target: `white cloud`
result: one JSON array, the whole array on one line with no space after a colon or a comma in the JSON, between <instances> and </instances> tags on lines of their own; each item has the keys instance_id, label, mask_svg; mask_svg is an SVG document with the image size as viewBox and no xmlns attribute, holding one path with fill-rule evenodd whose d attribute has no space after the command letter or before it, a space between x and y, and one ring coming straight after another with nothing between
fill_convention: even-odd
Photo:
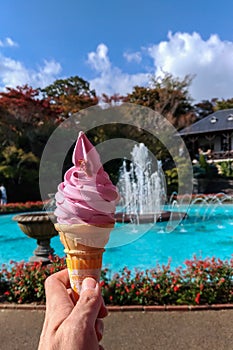
<instances>
[{"instance_id":1,"label":"white cloud","mask_svg":"<svg viewBox=\"0 0 233 350\"><path fill-rule=\"evenodd\" d=\"M25 84L26 82L30 80L29 72L26 69L21 62L17 61L14 60L8 57L0 56L0 80L2 87L12 87Z\"/></svg>"},{"instance_id":2,"label":"white cloud","mask_svg":"<svg viewBox=\"0 0 233 350\"><path fill-rule=\"evenodd\" d=\"M139 85L143 85L148 83L148 74L145 73L133 74L124 73L119 67L113 66L108 56L108 47L104 44L99 44L95 52L88 53L88 58L87 62L98 74L98 76L90 81L91 88L96 90L97 94L101 95L103 93L110 95L117 93L122 94L130 93L134 86Z\"/></svg>"},{"instance_id":3,"label":"white cloud","mask_svg":"<svg viewBox=\"0 0 233 350\"><path fill-rule=\"evenodd\" d=\"M19 45L14 41L13 40L13 39L9 37L7 37L3 40L0 40L0 47L16 47Z\"/></svg>"},{"instance_id":4,"label":"white cloud","mask_svg":"<svg viewBox=\"0 0 233 350\"><path fill-rule=\"evenodd\" d=\"M175 76L182 78L187 74L196 75L190 88L190 93L192 97L199 101L203 99L210 99L214 97L223 98L229 98L233 96L233 89L232 85L233 77L233 42L225 41L221 41L218 35L211 35L208 40L203 40L201 36L197 33L177 33L173 34L169 32L167 41L160 42L158 45L154 45L148 48L149 55L153 58L156 76L163 75L163 71L171 73Z\"/></svg>"},{"instance_id":5,"label":"white cloud","mask_svg":"<svg viewBox=\"0 0 233 350\"><path fill-rule=\"evenodd\" d=\"M17 43L13 41L10 37L8 37L5 39L6 45L6 46L15 47L19 46L18 45Z\"/></svg>"},{"instance_id":6,"label":"white cloud","mask_svg":"<svg viewBox=\"0 0 233 350\"><path fill-rule=\"evenodd\" d=\"M142 57L140 52L135 52L131 53L125 52L123 55L123 56L129 63L133 62L140 63L142 61Z\"/></svg>"},{"instance_id":7,"label":"white cloud","mask_svg":"<svg viewBox=\"0 0 233 350\"><path fill-rule=\"evenodd\" d=\"M147 85L152 73L156 76L163 76L164 72L168 72L181 79L188 75L194 76L194 78L190 87L190 94L196 101L200 101L204 99L221 98L233 98L233 88L232 84L233 78L233 42L229 41L223 41L215 34L204 40L199 33L174 33L169 32L167 40L151 46L146 49L142 47L141 52L129 53L124 53L123 55L129 63L134 61L143 64L142 58L147 54L147 70L151 75L144 73L145 69L141 68L141 72L133 74L124 73L120 68L113 65L108 56L108 49L106 45L100 43L95 52L91 52L88 56L88 63L96 72L98 76L90 81L92 88L95 88L98 94L104 93L111 94L116 93L125 94L131 91L135 85ZM148 60L149 56L152 60L152 64L148 68Z\"/></svg>"},{"instance_id":8,"label":"white cloud","mask_svg":"<svg viewBox=\"0 0 233 350\"><path fill-rule=\"evenodd\" d=\"M143 86L148 85L151 75L160 76L167 72L172 74L177 77L182 78L186 75L189 74L195 77L190 88L190 94L197 101L214 98L233 98L233 42L221 40L218 35L214 34L205 40L197 33L174 33L169 32L166 40L161 42L131 53L126 52L122 54L129 64L133 62L141 63L137 69L137 73L130 73L126 72L118 66L113 64L109 57L108 47L102 43L93 51L88 54L87 62L94 72L94 79L89 79L91 87L96 90L98 95L105 93L111 95L115 93L124 94L131 92L134 86L139 85ZM5 54L3 49L18 46L10 37L0 40L0 88L11 87L27 84L36 87L43 87L53 83L56 79L60 78L62 68L59 62L54 60L44 61L41 65L34 68L26 67L24 63ZM146 62L146 68L143 67Z\"/></svg>"},{"instance_id":9,"label":"white cloud","mask_svg":"<svg viewBox=\"0 0 233 350\"><path fill-rule=\"evenodd\" d=\"M133 87L137 85L145 85L148 81L148 75L144 73L129 75L131 74L122 73L120 69L114 67L109 74L101 74L101 76L90 81L91 88L96 90L97 94L101 95L103 93L110 95L117 93L124 95L132 91Z\"/></svg>"},{"instance_id":10,"label":"white cloud","mask_svg":"<svg viewBox=\"0 0 233 350\"><path fill-rule=\"evenodd\" d=\"M53 60L50 61L44 60L44 65L38 67L38 71L33 71L31 74L31 84L32 86L41 87L45 87L52 83L56 80L62 69L60 63L57 62Z\"/></svg>"},{"instance_id":11,"label":"white cloud","mask_svg":"<svg viewBox=\"0 0 233 350\"><path fill-rule=\"evenodd\" d=\"M23 63L19 61L13 59L9 57L4 56L0 54L0 86L3 90L6 87L12 87L21 86L27 84L36 88L39 87L44 87L54 82L61 71L61 65L57 62L53 60L49 61L44 61L42 66L40 66L36 69L32 69L25 67Z\"/></svg>"},{"instance_id":12,"label":"white cloud","mask_svg":"<svg viewBox=\"0 0 233 350\"><path fill-rule=\"evenodd\" d=\"M96 52L92 52L88 54L88 62L92 68L98 72L106 72L110 70L111 64L108 57L108 49L106 45L104 44L99 44L96 50Z\"/></svg>"},{"instance_id":13,"label":"white cloud","mask_svg":"<svg viewBox=\"0 0 233 350\"><path fill-rule=\"evenodd\" d=\"M12 38L8 37L0 41L0 89L4 89L7 87L12 87L21 86L27 84L30 86L37 88L38 87L44 87L54 82L61 71L61 65L54 60L46 61L45 59L42 65L35 68L30 68L25 66L24 63L11 57L3 52L4 48L10 47L17 47L18 45Z\"/></svg>"}]
</instances>

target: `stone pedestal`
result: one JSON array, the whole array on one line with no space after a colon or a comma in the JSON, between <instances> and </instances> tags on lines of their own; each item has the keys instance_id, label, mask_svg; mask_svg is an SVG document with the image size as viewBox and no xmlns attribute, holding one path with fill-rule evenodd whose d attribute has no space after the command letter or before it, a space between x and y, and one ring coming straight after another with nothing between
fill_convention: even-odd
<instances>
[{"instance_id":1,"label":"stone pedestal","mask_svg":"<svg viewBox=\"0 0 233 350\"><path fill-rule=\"evenodd\" d=\"M30 259L31 262L37 262L41 261L44 263L49 263L50 261L49 256L53 255L54 251L50 244L50 239L58 234L54 227L54 225L50 218L52 214L49 215L45 212L36 212L32 213L20 214L13 217L14 220L17 221L20 228L28 237L33 238L37 240L37 248L33 251L34 255Z\"/></svg>"}]
</instances>

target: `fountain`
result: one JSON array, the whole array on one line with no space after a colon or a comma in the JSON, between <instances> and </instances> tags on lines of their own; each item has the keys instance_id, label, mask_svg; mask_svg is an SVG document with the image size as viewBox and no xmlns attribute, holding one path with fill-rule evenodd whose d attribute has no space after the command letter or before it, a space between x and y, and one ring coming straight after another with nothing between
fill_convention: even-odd
<instances>
[{"instance_id":1,"label":"fountain","mask_svg":"<svg viewBox=\"0 0 233 350\"><path fill-rule=\"evenodd\" d=\"M123 161L123 164L120 170L120 174L119 181L117 186L119 190L121 197L119 205L123 208L122 211L116 214L116 221L119 222L143 223L169 220L170 216L170 212L162 210L163 207L166 201L166 184L164 175L161 164L153 155L153 157L146 146L142 143L134 146L131 153L132 159L129 169L128 170L126 160Z\"/></svg>"},{"instance_id":2,"label":"fountain","mask_svg":"<svg viewBox=\"0 0 233 350\"><path fill-rule=\"evenodd\" d=\"M104 267L108 267L112 272L120 272L125 265L132 270L136 267L144 270L155 267L155 263L166 264L169 258L172 258L171 265L172 270L181 265L186 259L190 259L195 254L202 258L215 256L221 259L231 259L233 240L232 234L233 222L233 196L222 193L205 195L201 194L194 196L188 208L182 196L178 196L175 192L171 199L171 203L166 203L166 208L170 211L188 211L187 219L182 220L181 224L177 225L171 235L167 229L167 222L137 225L117 223L114 229L111 233L110 238L105 254ZM1 245L0 256L0 264L4 263L8 264L10 260L20 261L30 256L34 244L34 240L19 236L19 233L15 226L16 223L12 220L12 215L0 215L0 222L1 227L0 238ZM53 244L56 254L62 257L64 256L63 249L58 236L53 238Z\"/></svg>"},{"instance_id":3,"label":"fountain","mask_svg":"<svg viewBox=\"0 0 233 350\"><path fill-rule=\"evenodd\" d=\"M34 256L30 257L30 262L37 262L41 261L45 264L50 263L50 256L53 256L54 250L50 245L50 239L53 237L58 235L58 233L55 229L52 221L50 216L54 214L47 215L49 214L45 212L33 212L31 213L27 213L19 214L13 217L13 220L17 222L19 226L23 233L25 233L28 237L33 238L37 240L37 247L34 251Z\"/></svg>"},{"instance_id":4,"label":"fountain","mask_svg":"<svg viewBox=\"0 0 233 350\"><path fill-rule=\"evenodd\" d=\"M193 198L189 208L188 209L188 213L191 210L195 212L196 221L201 221L208 220L215 215L216 210L221 211L221 208L223 208L224 213L220 213L224 216L228 215L230 218L232 215L232 211L224 209L224 205L233 205L233 196L222 192L215 194L196 194ZM175 209L180 211L184 210L186 205L183 201L183 198L177 198L177 194L173 193L170 198L169 204L168 206L171 211Z\"/></svg>"}]
</instances>

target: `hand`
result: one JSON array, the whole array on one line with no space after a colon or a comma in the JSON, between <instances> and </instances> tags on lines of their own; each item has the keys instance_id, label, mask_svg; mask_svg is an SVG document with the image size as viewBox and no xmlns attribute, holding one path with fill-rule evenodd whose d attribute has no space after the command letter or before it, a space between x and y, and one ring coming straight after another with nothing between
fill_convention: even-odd
<instances>
[{"instance_id":1,"label":"hand","mask_svg":"<svg viewBox=\"0 0 233 350\"><path fill-rule=\"evenodd\" d=\"M75 304L72 297L67 269L54 274L47 278L45 283L46 299L46 310L45 319L38 350L95 350L104 349L99 344L103 334L103 321L100 319L107 316L107 310L104 305L100 290L99 284L92 278L87 278L83 281L79 301Z\"/></svg>"}]
</instances>

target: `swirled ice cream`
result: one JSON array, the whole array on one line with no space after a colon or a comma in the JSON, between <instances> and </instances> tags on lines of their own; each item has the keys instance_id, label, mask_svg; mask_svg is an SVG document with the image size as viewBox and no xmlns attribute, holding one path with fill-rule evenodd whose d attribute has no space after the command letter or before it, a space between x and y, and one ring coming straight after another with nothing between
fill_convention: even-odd
<instances>
[{"instance_id":1,"label":"swirled ice cream","mask_svg":"<svg viewBox=\"0 0 233 350\"><path fill-rule=\"evenodd\" d=\"M100 225L113 224L115 221L114 217L116 205L118 198L118 191L109 178L108 174L104 170L99 155L95 148L91 143L83 132L80 132L73 154L72 161L74 165L65 173L63 182L59 184L58 191L55 196L56 202L56 209L54 213L57 217L57 222L61 224L81 224Z\"/></svg>"}]
</instances>

